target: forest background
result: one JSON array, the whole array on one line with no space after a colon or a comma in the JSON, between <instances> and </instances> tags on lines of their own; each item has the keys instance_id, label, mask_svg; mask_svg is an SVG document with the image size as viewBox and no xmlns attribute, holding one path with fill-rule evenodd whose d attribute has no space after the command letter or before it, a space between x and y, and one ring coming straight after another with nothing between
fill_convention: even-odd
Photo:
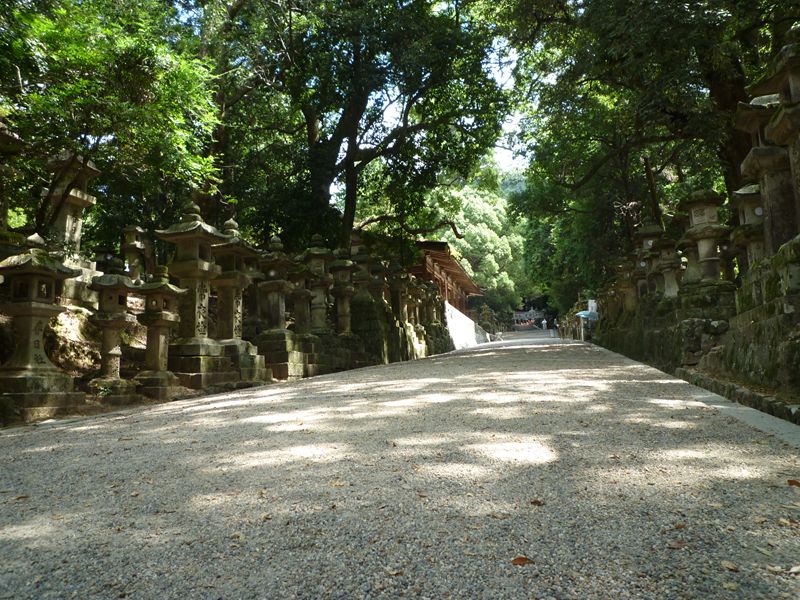
<instances>
[{"instance_id":1,"label":"forest background","mask_svg":"<svg viewBox=\"0 0 800 600\"><path fill-rule=\"evenodd\" d=\"M472 1L386 0L12 0L0 6L0 119L25 144L0 150L0 214L8 213L8 229L22 235L47 232L55 217L57 183L44 168L48 160L65 149L92 160L102 173L90 183L99 199L84 225L84 248L119 244L122 227L135 223L150 231L173 223L189 201L197 202L212 225L235 216L246 238L261 247L276 233L290 250L302 250L314 233L322 233L332 246L347 246L353 229L387 242L407 263L413 262L412 239L447 239L484 292L485 318L503 318L522 304L564 312L582 295L592 295L612 277L614 266L632 249L632 233L644 221L662 222L669 233L677 202L691 190L712 187L728 195L743 184L738 167L749 149L749 137L732 129L737 103L749 100L747 86L762 75L779 48L796 38L800 4L794 1L530 0ZM492 159L497 145L513 151L524 166L506 171Z\"/></svg>"}]
</instances>

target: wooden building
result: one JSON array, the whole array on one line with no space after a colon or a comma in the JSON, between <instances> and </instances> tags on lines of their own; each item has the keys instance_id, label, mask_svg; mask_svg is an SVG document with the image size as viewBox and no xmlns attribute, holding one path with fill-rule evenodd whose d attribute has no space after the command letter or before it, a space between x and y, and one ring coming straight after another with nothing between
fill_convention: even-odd
<instances>
[{"instance_id":1,"label":"wooden building","mask_svg":"<svg viewBox=\"0 0 800 600\"><path fill-rule=\"evenodd\" d=\"M418 241L417 246L421 253L419 261L410 271L415 277L433 282L437 285L443 298L453 306L463 313L467 313L467 304L469 296L481 296L482 292L457 260L453 257L448 243L443 241Z\"/></svg>"}]
</instances>

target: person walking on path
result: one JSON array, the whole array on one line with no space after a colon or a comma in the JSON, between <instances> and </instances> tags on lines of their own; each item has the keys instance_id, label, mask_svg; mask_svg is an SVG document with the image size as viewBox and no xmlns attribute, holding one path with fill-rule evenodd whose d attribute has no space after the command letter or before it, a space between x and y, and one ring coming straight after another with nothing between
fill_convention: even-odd
<instances>
[{"instance_id":1,"label":"person walking on path","mask_svg":"<svg viewBox=\"0 0 800 600\"><path fill-rule=\"evenodd\" d=\"M547 330L547 324L548 324L546 319L542 319L541 325L542 329L543 330Z\"/></svg>"}]
</instances>

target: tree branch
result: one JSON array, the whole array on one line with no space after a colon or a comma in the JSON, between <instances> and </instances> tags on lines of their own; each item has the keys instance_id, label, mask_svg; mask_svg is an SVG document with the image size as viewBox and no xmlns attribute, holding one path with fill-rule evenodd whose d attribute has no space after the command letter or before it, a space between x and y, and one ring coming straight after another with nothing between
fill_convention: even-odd
<instances>
[{"instance_id":1,"label":"tree branch","mask_svg":"<svg viewBox=\"0 0 800 600\"><path fill-rule=\"evenodd\" d=\"M360 232L366 227L375 223L390 221L396 221L400 222L400 226L403 231L411 235L422 235L439 230L445 226L449 226L457 239L463 239L464 235L458 229L457 225L451 219L443 219L433 226L428 228L422 228L412 229L407 227L401 220L399 215L395 214L386 214L367 218L352 229L356 232Z\"/></svg>"}]
</instances>

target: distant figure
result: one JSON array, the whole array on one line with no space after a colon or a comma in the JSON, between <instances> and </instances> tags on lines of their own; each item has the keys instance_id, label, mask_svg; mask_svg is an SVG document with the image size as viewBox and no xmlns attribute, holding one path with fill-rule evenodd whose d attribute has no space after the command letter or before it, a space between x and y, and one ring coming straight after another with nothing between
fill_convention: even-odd
<instances>
[{"instance_id":1,"label":"distant figure","mask_svg":"<svg viewBox=\"0 0 800 600\"><path fill-rule=\"evenodd\" d=\"M542 319L541 326L543 330L547 330L547 321L546 319Z\"/></svg>"},{"instance_id":2,"label":"distant figure","mask_svg":"<svg viewBox=\"0 0 800 600\"><path fill-rule=\"evenodd\" d=\"M550 337L555 338L559 327L557 319L554 319L553 324L553 328L550 333Z\"/></svg>"}]
</instances>

